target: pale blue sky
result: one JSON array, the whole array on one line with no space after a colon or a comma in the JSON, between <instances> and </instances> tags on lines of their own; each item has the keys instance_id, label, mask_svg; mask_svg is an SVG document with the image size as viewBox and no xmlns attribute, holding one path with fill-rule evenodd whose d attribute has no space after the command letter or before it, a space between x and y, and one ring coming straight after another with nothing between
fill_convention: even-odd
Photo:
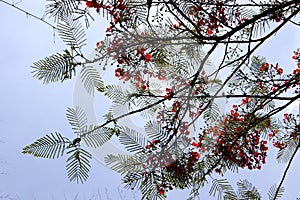
<instances>
[{"instance_id":1,"label":"pale blue sky","mask_svg":"<svg viewBox=\"0 0 300 200\"><path fill-rule=\"evenodd\" d=\"M117 189L120 184L120 176L98 162L93 161L89 180L84 185L71 183L67 179L65 168L65 158L55 160L37 159L30 156L21 154L22 148L45 134L57 131L68 136L72 136L72 131L65 117L65 111L67 107L72 107L74 80L63 83L44 85L32 77L30 65L35 61L64 49L64 45L60 41L59 37L55 37L55 45L52 28L0 2L0 21L1 33L0 42L1 46L0 63L1 70L0 77L0 92L1 96L0 113L0 139L6 143L0 143L0 160L7 162L0 164L0 170L8 174L0 176L0 197L7 194L18 199L41 199L45 200L56 199L73 199L79 193L78 199L90 199L100 190L103 199L105 199L105 187L113 200L119 199ZM289 67L294 63L290 59L293 50L300 46L299 33L296 29L288 29L279 33L280 40L270 40L258 53L267 56L270 62L279 62ZM278 184L285 165L280 165L269 161L262 171L258 172L241 171L241 173L229 176L234 181L247 178L257 186L265 198L267 191L274 183ZM300 167L299 156L298 154L285 182L286 190L284 199L295 199L300 196L299 185ZM93 28L88 33L88 45L85 49L85 53L89 54L93 50L95 43L103 38L103 33L106 28L104 21L99 20ZM18 5L42 17L45 1L24 0ZM182 199L187 195L176 192L170 195L170 199ZM130 199L130 193L126 196Z\"/></svg>"}]
</instances>

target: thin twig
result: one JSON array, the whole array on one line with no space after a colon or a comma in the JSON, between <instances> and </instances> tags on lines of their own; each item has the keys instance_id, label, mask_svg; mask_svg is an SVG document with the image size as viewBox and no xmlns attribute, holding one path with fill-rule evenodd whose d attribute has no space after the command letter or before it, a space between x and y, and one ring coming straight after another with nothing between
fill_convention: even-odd
<instances>
[{"instance_id":1,"label":"thin twig","mask_svg":"<svg viewBox=\"0 0 300 200\"><path fill-rule=\"evenodd\" d=\"M57 28L55 26L48 22L43 19L43 17L39 17L31 13L30 12L23 9L19 7L12 3L7 2L3 0L0 0L0 2L1 2L10 6L22 12L23 13L24 13L28 16L30 16L46 24L56 30Z\"/></svg>"}]
</instances>

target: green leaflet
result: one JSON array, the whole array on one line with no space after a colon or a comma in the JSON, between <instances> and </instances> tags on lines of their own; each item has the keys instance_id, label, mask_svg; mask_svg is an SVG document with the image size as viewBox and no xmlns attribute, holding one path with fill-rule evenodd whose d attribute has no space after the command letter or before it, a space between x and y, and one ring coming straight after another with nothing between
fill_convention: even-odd
<instances>
[{"instance_id":1,"label":"green leaflet","mask_svg":"<svg viewBox=\"0 0 300 200\"><path fill-rule=\"evenodd\" d=\"M72 15L63 15L65 16L61 16L59 21L58 22L58 33L61 38L67 45L71 47L71 49L78 49L80 52L80 50L85 44L86 39L85 36L85 31L80 22L78 21L80 20L74 20Z\"/></svg>"},{"instance_id":2,"label":"green leaflet","mask_svg":"<svg viewBox=\"0 0 300 200\"><path fill-rule=\"evenodd\" d=\"M275 183L269 190L268 192L268 196L269 200L276 200L281 197L282 197L282 196L284 192L284 187L282 187L280 188L276 197L275 199L275 197L277 189L277 187Z\"/></svg>"},{"instance_id":3,"label":"green leaflet","mask_svg":"<svg viewBox=\"0 0 300 200\"><path fill-rule=\"evenodd\" d=\"M251 183L248 180L244 179L246 180L241 180L237 183L238 187L238 189L239 199L243 199L260 200L262 198L256 187Z\"/></svg>"},{"instance_id":4,"label":"green leaflet","mask_svg":"<svg viewBox=\"0 0 300 200\"><path fill-rule=\"evenodd\" d=\"M105 127L99 128L100 127L93 125L89 125L91 126L85 126L82 130L82 138L87 145L87 146L96 148L103 145L104 143L108 142L115 133L115 131L113 128L109 128Z\"/></svg>"},{"instance_id":5,"label":"green leaflet","mask_svg":"<svg viewBox=\"0 0 300 200\"><path fill-rule=\"evenodd\" d=\"M127 127L123 127L120 129L119 140L125 147L129 152L137 153L141 152L145 150L144 148L146 144L146 139L143 135L139 133L134 130Z\"/></svg>"},{"instance_id":6,"label":"green leaflet","mask_svg":"<svg viewBox=\"0 0 300 200\"><path fill-rule=\"evenodd\" d=\"M72 149L66 154L71 154L71 156L67 159L67 163L66 167L69 180L72 181L76 181L78 184L79 180L81 183L85 182L88 178L88 174L91 166L90 163L90 159L92 158L91 154L78 146L74 146L76 147L72 147Z\"/></svg>"},{"instance_id":7,"label":"green leaflet","mask_svg":"<svg viewBox=\"0 0 300 200\"><path fill-rule=\"evenodd\" d=\"M99 91L104 91L104 84L100 76L100 75L96 69L91 66L84 66L81 71L80 73L80 77L82 82L83 83L86 90L89 94L94 94L95 88Z\"/></svg>"},{"instance_id":8,"label":"green leaflet","mask_svg":"<svg viewBox=\"0 0 300 200\"><path fill-rule=\"evenodd\" d=\"M237 197L232 187L226 179L221 179L219 180L215 179L212 181L212 185L211 188L209 192L209 194L215 197L217 194L219 200L222 200L223 194L229 196Z\"/></svg>"},{"instance_id":9,"label":"green leaflet","mask_svg":"<svg viewBox=\"0 0 300 200\"><path fill-rule=\"evenodd\" d=\"M81 128L82 129L85 125L86 127L87 121L87 117L84 111L78 106L74 107L76 108L67 108L66 115L67 118L69 123L74 131L74 132L78 134L82 132Z\"/></svg>"},{"instance_id":10,"label":"green leaflet","mask_svg":"<svg viewBox=\"0 0 300 200\"><path fill-rule=\"evenodd\" d=\"M47 84L53 82L63 81L66 79L70 79L74 74L75 76L75 66L79 64L80 63L73 63L73 58L67 50L65 50L64 54L58 53L55 54L33 63L33 67L32 65L33 70L32 72L34 77L38 79L43 81L43 84Z\"/></svg>"},{"instance_id":11,"label":"green leaflet","mask_svg":"<svg viewBox=\"0 0 300 200\"><path fill-rule=\"evenodd\" d=\"M63 137L62 137L60 133L55 132L54 134L52 133L36 140L35 142L23 148L23 149L22 153L26 154L30 154L36 157L48 158L52 159L57 158L63 155L66 148L66 144L69 144L70 142L67 138Z\"/></svg>"}]
</instances>

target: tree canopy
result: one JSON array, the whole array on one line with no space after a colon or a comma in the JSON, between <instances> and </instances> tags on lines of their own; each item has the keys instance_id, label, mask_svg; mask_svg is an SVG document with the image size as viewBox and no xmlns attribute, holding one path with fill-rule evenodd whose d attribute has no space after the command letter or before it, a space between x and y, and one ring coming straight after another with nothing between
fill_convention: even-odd
<instances>
[{"instance_id":1,"label":"tree canopy","mask_svg":"<svg viewBox=\"0 0 300 200\"><path fill-rule=\"evenodd\" d=\"M237 182L238 190L234 190L230 183L223 177L229 171L238 173L238 169L260 170L266 162L267 155L271 144L278 149L277 161L288 163L281 182L270 189L268 193L269 199L277 199L283 192L282 184L299 146L299 113L287 113L288 106L299 99L300 63L300 49L291 50L291 58L296 62L291 73L278 63L271 63L261 55L255 55L255 51L262 47L270 38L276 39L276 34L288 25L299 27L300 0L249 1L229 0L161 0L157 1L147 0L47 0L45 14L53 19L53 27L67 47L63 52L59 52L33 63L33 76L40 80L45 84L67 80L79 76L87 92L91 95L102 95L111 101L111 106L107 113L103 113L103 124L90 124L85 110L78 106L67 109L66 116L75 134L74 138L67 138L62 134L57 132L48 134L23 148L23 153L45 158L56 158L67 155L67 170L70 181L83 182L88 179L92 154L87 147L99 148L115 136L128 152L128 154L111 154L106 156L105 161L107 165L122 175L125 187L131 189L140 189L143 199L166 199L168 192L173 189L189 189L191 199L195 199L211 178L212 180L210 195L223 199L262 199L258 189L247 180ZM109 22L109 26L103 29L107 35L96 43L93 56L84 55L82 49L87 41L85 32L93 22L94 17L101 17ZM144 123L142 132L127 125L126 120L136 115L142 116ZM104 75L119 81L118 85L104 82ZM216 51L219 58L212 58Z\"/></svg>"}]
</instances>

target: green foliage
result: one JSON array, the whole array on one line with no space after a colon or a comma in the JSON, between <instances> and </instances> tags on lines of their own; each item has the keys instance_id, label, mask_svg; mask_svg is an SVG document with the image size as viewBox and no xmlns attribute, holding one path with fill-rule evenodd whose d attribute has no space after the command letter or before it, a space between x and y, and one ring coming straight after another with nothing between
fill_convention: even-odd
<instances>
[{"instance_id":1,"label":"green foliage","mask_svg":"<svg viewBox=\"0 0 300 200\"><path fill-rule=\"evenodd\" d=\"M215 122L219 119L219 115L220 111L219 110L219 106L215 103L213 102L209 104L207 109L205 109L203 113L203 117L206 122L207 123L211 123Z\"/></svg>"},{"instance_id":2,"label":"green foliage","mask_svg":"<svg viewBox=\"0 0 300 200\"><path fill-rule=\"evenodd\" d=\"M145 150L144 147L146 144L146 138L140 133L139 133L136 131L127 127L121 127L120 130L119 136L119 140L125 147L129 152L138 153L142 152Z\"/></svg>"},{"instance_id":3,"label":"green foliage","mask_svg":"<svg viewBox=\"0 0 300 200\"><path fill-rule=\"evenodd\" d=\"M238 188L239 199L243 199L260 200L261 198L261 196L256 187L251 183L248 180L244 179L246 180L241 180L237 183L238 187Z\"/></svg>"},{"instance_id":4,"label":"green foliage","mask_svg":"<svg viewBox=\"0 0 300 200\"><path fill-rule=\"evenodd\" d=\"M43 59L33 63L33 67L32 65L33 70L32 72L34 77L38 79L38 80L42 80L44 84L47 84L53 82L63 81L66 79L70 79L74 74L75 76L75 67L76 67L78 63L77 64L73 63L73 58L70 54L69 51L65 50L64 54L57 53L49 57L47 57Z\"/></svg>"},{"instance_id":5,"label":"green foliage","mask_svg":"<svg viewBox=\"0 0 300 200\"><path fill-rule=\"evenodd\" d=\"M148 137L150 137L152 139L159 139L163 141L168 137L168 134L166 132L162 131L162 128L160 124L155 121L150 121L146 123L145 127L145 131Z\"/></svg>"},{"instance_id":6,"label":"green foliage","mask_svg":"<svg viewBox=\"0 0 300 200\"><path fill-rule=\"evenodd\" d=\"M81 71L80 73L80 77L82 82L83 83L85 88L89 94L94 94L94 91L96 87L97 91L101 91L100 92L104 91L104 84L100 75L94 67L90 66L84 66Z\"/></svg>"},{"instance_id":7,"label":"green foliage","mask_svg":"<svg viewBox=\"0 0 300 200\"><path fill-rule=\"evenodd\" d=\"M142 192L142 199L140 200L165 200L166 198L166 196L164 195L158 194L157 190L159 186L156 184L155 183L157 177L153 177L155 176L155 174L151 174L151 176L146 180L143 183L140 187L140 191Z\"/></svg>"},{"instance_id":8,"label":"green foliage","mask_svg":"<svg viewBox=\"0 0 300 200\"><path fill-rule=\"evenodd\" d=\"M223 196L227 198L225 199L229 199L236 198L237 200L237 197L232 187L226 179L221 179L219 180L215 179L212 181L212 185L211 188L209 192L209 194L215 197L217 195L218 195L218 199L221 200L223 199Z\"/></svg>"},{"instance_id":9,"label":"green foliage","mask_svg":"<svg viewBox=\"0 0 300 200\"><path fill-rule=\"evenodd\" d=\"M287 146L286 147L279 150L277 154L277 157L276 158L279 163L287 163L290 159L294 152L297 147L298 149L298 141L296 140L291 139L293 138L288 138L290 139L286 142Z\"/></svg>"},{"instance_id":10,"label":"green foliage","mask_svg":"<svg viewBox=\"0 0 300 200\"><path fill-rule=\"evenodd\" d=\"M85 38L85 31L81 24L78 20L74 20L72 15L68 15L70 16L63 16L61 17L57 27L58 27L58 33L61 38L67 45L71 47L71 49L76 49L80 50L85 44L86 39Z\"/></svg>"},{"instance_id":11,"label":"green foliage","mask_svg":"<svg viewBox=\"0 0 300 200\"><path fill-rule=\"evenodd\" d=\"M47 3L46 8L45 15L52 17L57 21L61 18L65 16L68 16L72 14L76 11L78 7L76 3L76 0L47 0L48 4Z\"/></svg>"},{"instance_id":12,"label":"green foliage","mask_svg":"<svg viewBox=\"0 0 300 200\"><path fill-rule=\"evenodd\" d=\"M128 100L129 96L129 91L123 88L119 85L108 85L106 86L105 87L105 96L106 96L111 99L112 99L113 102L117 102L124 103Z\"/></svg>"},{"instance_id":13,"label":"green foliage","mask_svg":"<svg viewBox=\"0 0 300 200\"><path fill-rule=\"evenodd\" d=\"M113 170L123 175L123 174L127 174L129 172L139 172L141 169L142 164L145 162L145 155L141 154L136 154L138 155L108 155L105 159L105 163Z\"/></svg>"},{"instance_id":14,"label":"green foliage","mask_svg":"<svg viewBox=\"0 0 300 200\"><path fill-rule=\"evenodd\" d=\"M276 197L275 199L275 197L277 189L277 187L275 183L269 190L268 192L268 196L269 200L276 200L280 198L280 196L281 198L284 192L284 187L282 187L280 188Z\"/></svg>"},{"instance_id":15,"label":"green foliage","mask_svg":"<svg viewBox=\"0 0 300 200\"><path fill-rule=\"evenodd\" d=\"M82 132L83 127L86 126L87 122L87 118L85 112L80 107L76 106L75 108L67 108L66 114L67 120L68 118L69 123L74 131L74 132L78 134Z\"/></svg>"},{"instance_id":16,"label":"green foliage","mask_svg":"<svg viewBox=\"0 0 300 200\"><path fill-rule=\"evenodd\" d=\"M99 147L110 140L113 135L115 134L115 130L111 128L103 127L99 128L98 126L92 125L91 126L87 126L82 129L82 135L84 135L82 138L87 145L87 146L96 148Z\"/></svg>"},{"instance_id":17,"label":"green foliage","mask_svg":"<svg viewBox=\"0 0 300 200\"><path fill-rule=\"evenodd\" d=\"M70 143L70 142L67 138L63 137L62 137L60 133L55 132L55 134L52 133L36 140L35 142L23 148L23 149L22 153L26 154L30 154L36 157L48 158L52 159L57 158L63 155L66 148L66 145Z\"/></svg>"},{"instance_id":18,"label":"green foliage","mask_svg":"<svg viewBox=\"0 0 300 200\"><path fill-rule=\"evenodd\" d=\"M85 182L88 178L88 174L91 166L90 165L90 160L92 157L90 153L81 148L77 145L73 146L75 147L71 147L71 150L66 153L72 155L67 159L67 163L66 167L68 175L68 177L70 180L71 181L76 181L78 184L79 180L81 183Z\"/></svg>"},{"instance_id":19,"label":"green foliage","mask_svg":"<svg viewBox=\"0 0 300 200\"><path fill-rule=\"evenodd\" d=\"M93 19L89 12L87 8L84 9L79 7L81 5L85 6L80 1L74 0L47 0L48 4L46 5L45 16L53 17L55 22L58 22L63 18L67 16L72 16L77 20L83 17L87 28L90 24L89 22L89 18Z\"/></svg>"}]
</instances>

